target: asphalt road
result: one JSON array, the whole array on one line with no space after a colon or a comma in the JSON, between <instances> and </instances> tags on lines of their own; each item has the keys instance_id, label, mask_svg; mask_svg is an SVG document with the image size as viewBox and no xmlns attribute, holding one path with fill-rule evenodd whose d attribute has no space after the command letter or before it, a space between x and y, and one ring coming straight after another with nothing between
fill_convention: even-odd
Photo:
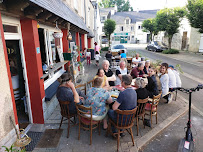
<instances>
[{"instance_id":1,"label":"asphalt road","mask_svg":"<svg viewBox=\"0 0 203 152\"><path fill-rule=\"evenodd\" d=\"M162 62L166 62L166 63L174 65L179 64L181 65L181 70L182 68L183 72L188 74L192 76L192 79L187 77L183 75L180 76L182 81L182 87L187 88L191 88L195 87L200 83L196 81L195 82L195 78L199 78L199 79L203 80L203 67L192 64L174 59L161 55L161 53L159 53L148 51L144 49L129 48L128 51L136 50L141 56L149 58L151 60L162 60ZM192 102L195 107L201 111L203 111L203 89L199 91L192 93ZM188 100L189 96L190 95L180 92L177 93L181 95Z\"/></svg>"}]
</instances>

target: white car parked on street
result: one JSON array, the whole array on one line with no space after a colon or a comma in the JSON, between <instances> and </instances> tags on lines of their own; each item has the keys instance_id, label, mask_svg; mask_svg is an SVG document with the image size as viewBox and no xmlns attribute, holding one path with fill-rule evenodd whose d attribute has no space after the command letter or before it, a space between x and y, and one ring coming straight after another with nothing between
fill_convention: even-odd
<instances>
[{"instance_id":1,"label":"white car parked on street","mask_svg":"<svg viewBox=\"0 0 203 152\"><path fill-rule=\"evenodd\" d=\"M127 52L127 48L125 48L122 44L118 44L116 45L112 45L110 49L112 53L113 52L119 52L120 50L124 50L126 54Z\"/></svg>"}]
</instances>

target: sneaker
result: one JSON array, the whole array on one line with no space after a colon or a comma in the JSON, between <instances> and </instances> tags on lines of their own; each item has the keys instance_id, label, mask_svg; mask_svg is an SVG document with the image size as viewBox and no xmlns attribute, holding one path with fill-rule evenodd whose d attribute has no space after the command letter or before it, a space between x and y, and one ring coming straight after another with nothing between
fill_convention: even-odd
<instances>
[{"instance_id":1,"label":"sneaker","mask_svg":"<svg viewBox=\"0 0 203 152\"><path fill-rule=\"evenodd\" d=\"M171 93L168 95L167 103L170 104L172 102L173 96Z\"/></svg>"},{"instance_id":2,"label":"sneaker","mask_svg":"<svg viewBox=\"0 0 203 152\"><path fill-rule=\"evenodd\" d=\"M124 137L126 135L124 133L120 133L120 137Z\"/></svg>"}]
</instances>

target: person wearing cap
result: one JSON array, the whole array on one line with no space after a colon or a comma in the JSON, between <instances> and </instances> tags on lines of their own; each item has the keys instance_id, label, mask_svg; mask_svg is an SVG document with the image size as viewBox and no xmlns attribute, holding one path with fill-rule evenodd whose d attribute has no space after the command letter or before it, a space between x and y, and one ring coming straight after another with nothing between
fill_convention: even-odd
<instances>
[{"instance_id":1,"label":"person wearing cap","mask_svg":"<svg viewBox=\"0 0 203 152\"><path fill-rule=\"evenodd\" d=\"M176 87L181 87L182 84L179 73L174 67L173 65L169 65L169 67L173 72L175 74L176 80Z\"/></svg>"},{"instance_id":2,"label":"person wearing cap","mask_svg":"<svg viewBox=\"0 0 203 152\"><path fill-rule=\"evenodd\" d=\"M171 68L168 67L168 71L167 69L169 78L169 85L168 83L169 87L169 91L172 92L175 90L173 89L177 87L176 84L176 77L174 73Z\"/></svg>"}]
</instances>

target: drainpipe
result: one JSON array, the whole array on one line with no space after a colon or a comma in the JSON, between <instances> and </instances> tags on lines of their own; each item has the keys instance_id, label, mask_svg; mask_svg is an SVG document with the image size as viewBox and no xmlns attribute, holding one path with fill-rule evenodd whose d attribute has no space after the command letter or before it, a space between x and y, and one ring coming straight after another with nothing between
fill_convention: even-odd
<instances>
[{"instance_id":1,"label":"drainpipe","mask_svg":"<svg viewBox=\"0 0 203 152\"><path fill-rule=\"evenodd\" d=\"M97 0L96 3L94 7L94 32L95 36L95 40L98 44L97 31Z\"/></svg>"},{"instance_id":2,"label":"drainpipe","mask_svg":"<svg viewBox=\"0 0 203 152\"><path fill-rule=\"evenodd\" d=\"M84 4L85 14L85 26L87 22L86 21L86 0L84 0Z\"/></svg>"}]
</instances>

